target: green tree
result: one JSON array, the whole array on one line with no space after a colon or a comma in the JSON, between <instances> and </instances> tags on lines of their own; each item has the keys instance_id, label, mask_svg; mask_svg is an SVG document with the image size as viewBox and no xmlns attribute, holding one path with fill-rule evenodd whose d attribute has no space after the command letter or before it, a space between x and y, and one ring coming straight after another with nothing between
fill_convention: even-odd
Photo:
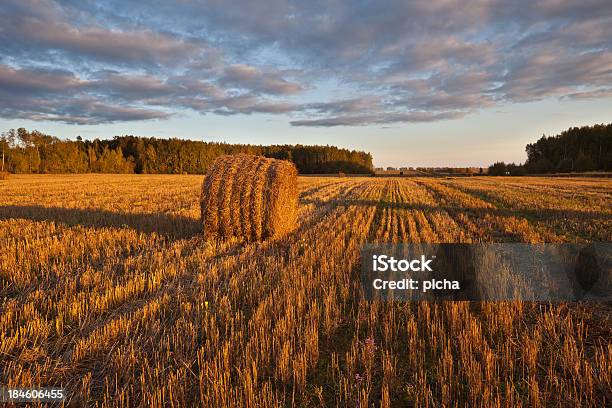
<instances>
[{"instance_id":1,"label":"green tree","mask_svg":"<svg viewBox=\"0 0 612 408\"><path fill-rule=\"evenodd\" d=\"M102 173L133 173L134 169L134 163L124 158L121 148L114 149L110 150L106 145L103 149L102 154L98 157L93 166L92 171Z\"/></svg>"},{"instance_id":2,"label":"green tree","mask_svg":"<svg viewBox=\"0 0 612 408\"><path fill-rule=\"evenodd\" d=\"M45 154L44 159L41 164L41 172L46 173L83 173L88 171L88 165L87 156L83 150L79 147L77 143L66 141L59 141L45 147Z\"/></svg>"}]
</instances>

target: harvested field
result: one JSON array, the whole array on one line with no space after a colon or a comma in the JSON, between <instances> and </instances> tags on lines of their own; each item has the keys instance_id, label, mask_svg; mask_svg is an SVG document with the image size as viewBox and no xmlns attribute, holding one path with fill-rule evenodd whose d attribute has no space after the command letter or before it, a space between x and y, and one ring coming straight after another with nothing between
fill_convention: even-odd
<instances>
[{"instance_id":1,"label":"harvested field","mask_svg":"<svg viewBox=\"0 0 612 408\"><path fill-rule=\"evenodd\" d=\"M202 176L137 175L14 175L0 186L0 384L11 386L65 386L71 406L129 407L194 406L218 407L315 406L486 406L534 407L541 406L607 406L612 399L612 330L609 305L593 303L444 302L396 303L367 302L360 299L359 248L365 242L566 242L611 241L612 235L612 180L565 178L299 178L298 228L275 241L245 242L242 238L206 239L200 224ZM257 232L237 222L250 216L243 207L228 208L235 215L220 217L222 228ZM245 189L224 197L233 202L256 193Z\"/></svg>"}]
</instances>

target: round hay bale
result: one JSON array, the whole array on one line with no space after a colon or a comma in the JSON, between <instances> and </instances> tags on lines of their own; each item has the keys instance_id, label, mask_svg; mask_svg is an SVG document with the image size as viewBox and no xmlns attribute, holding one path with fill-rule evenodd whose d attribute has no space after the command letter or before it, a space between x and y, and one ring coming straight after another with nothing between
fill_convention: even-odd
<instances>
[{"instance_id":1,"label":"round hay bale","mask_svg":"<svg viewBox=\"0 0 612 408\"><path fill-rule=\"evenodd\" d=\"M202 188L201 201L201 214L204 231L207 236L228 237L232 236L241 237L249 241L260 240L279 237L294 229L297 222L298 192L297 187L297 170L291 162L244 154L220 156L212 165L207 172Z\"/></svg>"}]
</instances>

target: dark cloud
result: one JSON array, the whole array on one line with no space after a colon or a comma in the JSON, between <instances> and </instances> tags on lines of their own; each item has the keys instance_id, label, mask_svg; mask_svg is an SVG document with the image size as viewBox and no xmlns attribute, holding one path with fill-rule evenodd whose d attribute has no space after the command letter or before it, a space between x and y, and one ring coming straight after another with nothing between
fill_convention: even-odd
<instances>
[{"instance_id":1,"label":"dark cloud","mask_svg":"<svg viewBox=\"0 0 612 408\"><path fill-rule=\"evenodd\" d=\"M161 109L168 108L183 108L195 110L202 113L212 112L225 115L260 113L286 113L296 110L295 104L289 102L263 99L256 94L242 92L238 93L228 92L213 83L188 77L175 76L166 80L148 75L129 75L106 71L98 72L87 79L79 78L72 72L39 68L33 69L17 69L0 63L0 99L4 106L0 111L3 116L9 118L24 118L36 120L50 120L81 124L88 123L93 124L135 120L162 119L173 116Z\"/></svg>"},{"instance_id":2,"label":"dark cloud","mask_svg":"<svg viewBox=\"0 0 612 408\"><path fill-rule=\"evenodd\" d=\"M53 110L58 112L50 112L49 114L43 115L42 119L78 124L86 124L109 123L127 121L135 121L155 119L166 119L173 115L162 111L129 106L113 105L106 104L96 100L80 99L74 99L67 102L69 103L60 107L54 106Z\"/></svg>"},{"instance_id":3,"label":"dark cloud","mask_svg":"<svg viewBox=\"0 0 612 408\"><path fill-rule=\"evenodd\" d=\"M294 126L354 126L453 119L493 105L549 98L578 99L610 97L612 82L612 3L608 0L556 0L534 1L473 0L463 4L427 0L343 1L236 0L229 6L224 0L180 1L153 0L146 8L141 2L122 0L95 1L7 0L0 3L0 98L11 102L0 110L4 117L52 118L72 123L97 123L167 117L183 109L226 115L260 113L289 115ZM18 97L29 103L13 102Z\"/></svg>"},{"instance_id":4,"label":"dark cloud","mask_svg":"<svg viewBox=\"0 0 612 408\"><path fill-rule=\"evenodd\" d=\"M157 110L114 104L107 104L101 101L77 97L38 98L28 97L20 99L8 98L0 93L0 115L5 118L12 119L24 119L40 121L56 121L71 124L101 124L117 122L150 120L151 119L168 119L173 114ZM36 109L31 108L36 105Z\"/></svg>"},{"instance_id":5,"label":"dark cloud","mask_svg":"<svg viewBox=\"0 0 612 408\"><path fill-rule=\"evenodd\" d=\"M88 94L90 89L109 83L81 79L71 72L63 70L36 68L28 69L17 69L0 63L0 116L12 119L24 119L58 121L74 124L94 124L153 119L164 119L170 117L171 113L142 107L130 106L108 98L102 98L94 99Z\"/></svg>"}]
</instances>

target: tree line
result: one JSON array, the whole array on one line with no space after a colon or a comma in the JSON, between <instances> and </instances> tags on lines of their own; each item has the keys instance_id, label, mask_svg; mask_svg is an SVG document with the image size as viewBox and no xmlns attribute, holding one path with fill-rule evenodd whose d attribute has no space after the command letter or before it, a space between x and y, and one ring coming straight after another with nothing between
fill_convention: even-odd
<instances>
[{"instance_id":1,"label":"tree line","mask_svg":"<svg viewBox=\"0 0 612 408\"><path fill-rule=\"evenodd\" d=\"M371 153L344 149L332 146L278 145L265 146L257 145L220 143L177 139L163 139L132 136L117 136L112 139L83 140L80 136L75 141L65 140L36 131L31 131L21 128L7 131L0 138L0 154L3 158L3 170L15 173L84 173L88 172L103 173L192 174L203 174L217 157L226 154L246 153L293 161L301 174L334 173L371 173L373 169Z\"/></svg>"},{"instance_id":2,"label":"tree line","mask_svg":"<svg viewBox=\"0 0 612 408\"><path fill-rule=\"evenodd\" d=\"M490 166L488 173L492 175L514 175L537 174L600 171L612 171L612 124L597 124L592 126L574 127L568 129L555 136L543 136L534 143L527 144L526 148L527 158L524 164L497 162Z\"/></svg>"}]
</instances>

